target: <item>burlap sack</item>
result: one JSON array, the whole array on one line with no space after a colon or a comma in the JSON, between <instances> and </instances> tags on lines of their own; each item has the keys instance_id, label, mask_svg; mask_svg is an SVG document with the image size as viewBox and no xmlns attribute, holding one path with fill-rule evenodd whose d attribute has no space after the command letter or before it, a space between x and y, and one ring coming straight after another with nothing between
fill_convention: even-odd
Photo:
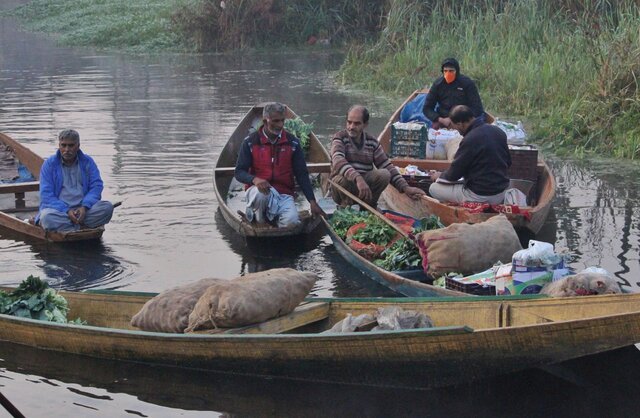
<instances>
[{"instance_id":1,"label":"burlap sack","mask_svg":"<svg viewBox=\"0 0 640 418\"><path fill-rule=\"evenodd\" d=\"M206 278L195 282L173 288L165 291L159 294L145 303L141 310L132 318L131 325L146 331L177 333L183 333L188 324L189 315L199 299L209 287L225 280L210 278Z\"/></svg>"},{"instance_id":2,"label":"burlap sack","mask_svg":"<svg viewBox=\"0 0 640 418\"><path fill-rule=\"evenodd\" d=\"M280 268L246 275L226 282L210 286L198 301L189 317L189 325L185 332L190 332L201 329L237 327L265 321L269 319L290 313L309 293L317 279L315 274L287 268Z\"/></svg>"},{"instance_id":3,"label":"burlap sack","mask_svg":"<svg viewBox=\"0 0 640 418\"><path fill-rule=\"evenodd\" d=\"M456 223L442 229L427 231L418 234L416 238L422 258L424 271L433 277L437 277L450 272L456 272L464 275L476 273L486 270L499 261L506 263L511 262L513 254L522 248L514 228L503 214L495 216L484 222L476 224L468 224Z\"/></svg>"}]
</instances>

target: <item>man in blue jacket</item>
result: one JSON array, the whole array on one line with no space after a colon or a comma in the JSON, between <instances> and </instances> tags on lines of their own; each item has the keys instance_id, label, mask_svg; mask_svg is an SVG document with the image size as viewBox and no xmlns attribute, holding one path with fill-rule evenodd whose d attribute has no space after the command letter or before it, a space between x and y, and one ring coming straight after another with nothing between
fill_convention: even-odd
<instances>
[{"instance_id":1,"label":"man in blue jacket","mask_svg":"<svg viewBox=\"0 0 640 418\"><path fill-rule=\"evenodd\" d=\"M97 166L93 159L80 150L80 138L77 131L69 129L60 132L58 136L58 151L43 163L40 174L40 211L35 221L46 230L65 232L76 231L82 228L94 228L108 223L112 217L113 209L112 203L100 199L103 188L103 183Z\"/></svg>"}]
</instances>

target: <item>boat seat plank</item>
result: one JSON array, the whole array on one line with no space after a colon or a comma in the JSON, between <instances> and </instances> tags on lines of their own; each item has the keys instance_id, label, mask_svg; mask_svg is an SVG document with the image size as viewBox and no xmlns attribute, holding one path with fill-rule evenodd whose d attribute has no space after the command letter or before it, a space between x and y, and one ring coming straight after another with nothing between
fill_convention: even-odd
<instances>
[{"instance_id":1,"label":"boat seat plank","mask_svg":"<svg viewBox=\"0 0 640 418\"><path fill-rule=\"evenodd\" d=\"M310 173L329 173L331 169L331 163L327 162L325 163L307 163L307 168ZM233 176L235 171L235 167L218 167L214 169L215 175L226 176Z\"/></svg>"},{"instance_id":2,"label":"boat seat plank","mask_svg":"<svg viewBox=\"0 0 640 418\"><path fill-rule=\"evenodd\" d=\"M256 334L283 333L326 319L329 314L329 303L325 302L315 302L311 303L306 303L299 306L291 313L259 324L251 325L246 327L229 329L224 333L231 334Z\"/></svg>"},{"instance_id":3,"label":"boat seat plank","mask_svg":"<svg viewBox=\"0 0 640 418\"><path fill-rule=\"evenodd\" d=\"M0 183L0 194L19 193L30 192L39 190L39 181L34 181L30 182L8 183Z\"/></svg>"}]
</instances>

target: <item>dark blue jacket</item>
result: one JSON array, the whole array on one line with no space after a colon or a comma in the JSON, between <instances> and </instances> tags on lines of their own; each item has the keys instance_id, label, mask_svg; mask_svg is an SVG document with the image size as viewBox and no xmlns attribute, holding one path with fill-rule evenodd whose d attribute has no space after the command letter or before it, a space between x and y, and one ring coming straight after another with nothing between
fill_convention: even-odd
<instances>
[{"instance_id":1,"label":"dark blue jacket","mask_svg":"<svg viewBox=\"0 0 640 418\"><path fill-rule=\"evenodd\" d=\"M40 176L40 210L47 208L52 208L65 213L70 209L68 205L58 198L63 186L62 157L59 149L54 155L46 159L41 167ZM83 194L82 207L90 208L101 199L101 194L103 190L103 184L98 167L91 157L78 150L77 156L82 180ZM39 213L37 219L39 219Z\"/></svg>"},{"instance_id":2,"label":"dark blue jacket","mask_svg":"<svg viewBox=\"0 0 640 418\"><path fill-rule=\"evenodd\" d=\"M457 105L465 105L472 109L473 114L476 118L484 116L484 111L481 99L474 81L468 77L458 73L455 80L450 84L446 83L443 76L439 77L430 88L425 101L423 112L431 121L436 122L439 117L448 117L450 110ZM435 109L438 104L437 112Z\"/></svg>"},{"instance_id":3,"label":"dark blue jacket","mask_svg":"<svg viewBox=\"0 0 640 418\"><path fill-rule=\"evenodd\" d=\"M464 176L466 187L475 193L482 196L491 196L502 192L508 188L510 182L507 171L511 164L511 158L508 147L506 133L496 126L487 124L477 118L464 136L449 168L441 176L444 180L455 181Z\"/></svg>"}]
</instances>

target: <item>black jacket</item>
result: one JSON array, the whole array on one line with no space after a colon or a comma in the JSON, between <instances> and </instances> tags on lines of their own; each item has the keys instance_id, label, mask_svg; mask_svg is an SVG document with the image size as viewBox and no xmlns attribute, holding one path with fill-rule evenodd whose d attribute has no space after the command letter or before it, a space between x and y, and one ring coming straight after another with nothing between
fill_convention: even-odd
<instances>
[{"instance_id":1,"label":"black jacket","mask_svg":"<svg viewBox=\"0 0 640 418\"><path fill-rule=\"evenodd\" d=\"M475 193L482 196L489 196L497 194L507 189L509 185L508 169L511 165L511 158L507 144L506 134L498 127L487 124L480 120L476 119L462 140L449 169L442 173L441 177L446 180L455 181L464 176L465 186Z\"/></svg>"},{"instance_id":2,"label":"black jacket","mask_svg":"<svg viewBox=\"0 0 640 418\"><path fill-rule=\"evenodd\" d=\"M466 76L458 72L455 79L451 84L447 84L442 75L432 85L426 98L423 112L427 118L434 122L440 117L448 117L450 110L457 105L465 105L471 108L473 113L476 118L484 115L483 105L476 86L473 80ZM434 109L438 103L438 111Z\"/></svg>"}]
</instances>

